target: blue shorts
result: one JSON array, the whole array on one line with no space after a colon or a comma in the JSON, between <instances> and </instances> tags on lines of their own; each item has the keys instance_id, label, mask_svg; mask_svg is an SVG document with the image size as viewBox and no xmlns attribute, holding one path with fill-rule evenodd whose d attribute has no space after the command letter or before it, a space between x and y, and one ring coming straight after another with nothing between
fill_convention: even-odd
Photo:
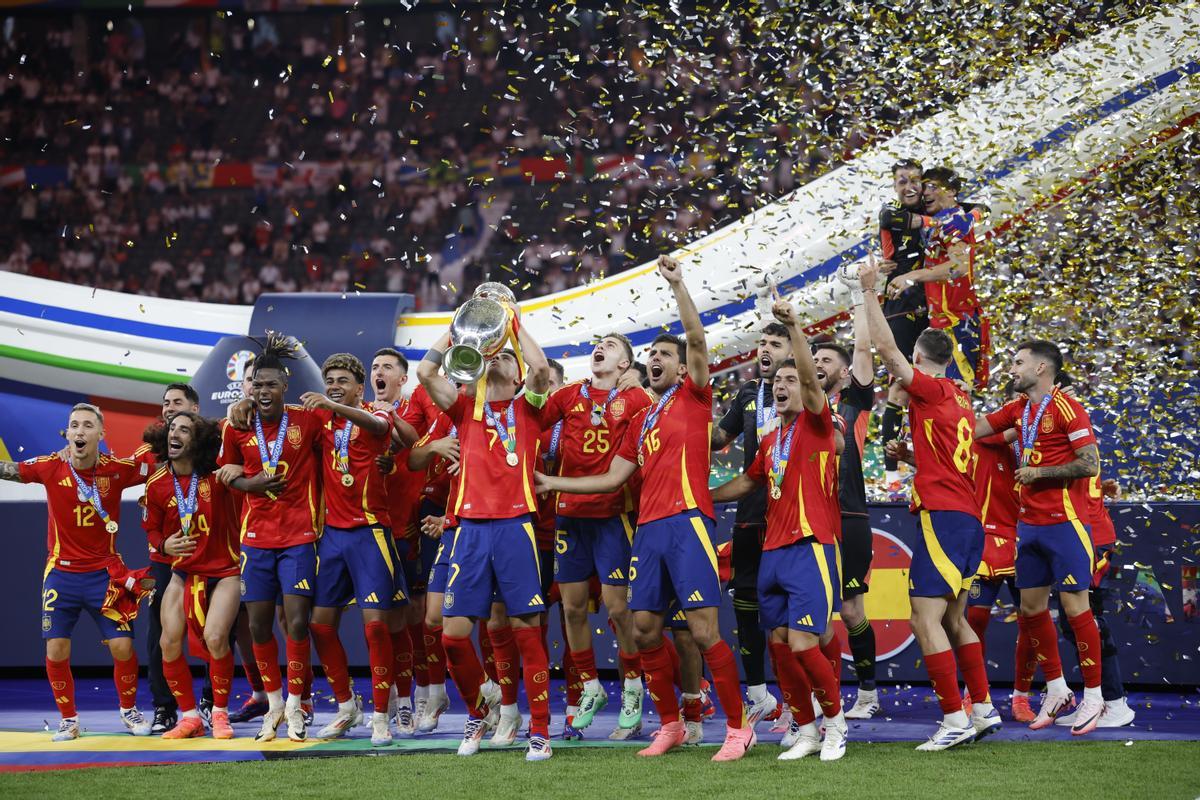
<instances>
[{"instance_id":1,"label":"blue shorts","mask_svg":"<svg viewBox=\"0 0 1200 800\"><path fill-rule=\"evenodd\" d=\"M1019 589L1055 586L1061 591L1082 591L1088 589L1092 580L1094 561L1089 527L1077 520L1051 525L1034 525L1018 522L1017 530L1016 584Z\"/></svg>"},{"instance_id":2,"label":"blue shorts","mask_svg":"<svg viewBox=\"0 0 1200 800\"><path fill-rule=\"evenodd\" d=\"M325 525L323 534L317 544L317 574L314 606L329 608L343 608L353 600L362 608L387 610L407 603L407 590L393 539L389 530L381 526L365 526L347 530Z\"/></svg>"},{"instance_id":3,"label":"blue shorts","mask_svg":"<svg viewBox=\"0 0 1200 800\"><path fill-rule=\"evenodd\" d=\"M1011 597L1015 605L1019 608L1020 604L1019 592L1016 588L1014 576L1010 575L1002 577L989 577L985 578L977 575L969 591L968 598L968 607L982 607L990 609L998 599L1001 587L1008 583Z\"/></svg>"},{"instance_id":4,"label":"blue shorts","mask_svg":"<svg viewBox=\"0 0 1200 800\"><path fill-rule=\"evenodd\" d=\"M639 525L633 540L629 569L629 607L635 611L667 612L674 598L683 611L696 608L719 606L722 599L718 575L716 551L712 542L713 520L694 510Z\"/></svg>"},{"instance_id":5,"label":"blue shorts","mask_svg":"<svg viewBox=\"0 0 1200 800\"><path fill-rule=\"evenodd\" d=\"M988 348L985 324L978 314L962 314L954 317L951 325L941 329L950 335L955 344L951 360L946 369L946 377L960 380L977 387L986 386Z\"/></svg>"},{"instance_id":6,"label":"blue shorts","mask_svg":"<svg viewBox=\"0 0 1200 800\"><path fill-rule=\"evenodd\" d=\"M266 549L243 544L241 552L241 592L243 602L276 601L280 594L312 597L316 586L317 560L315 543L307 543L280 549Z\"/></svg>"},{"instance_id":7,"label":"blue shorts","mask_svg":"<svg viewBox=\"0 0 1200 800\"><path fill-rule=\"evenodd\" d=\"M834 612L841 609L841 582L838 564L838 553L836 544L822 544L810 538L780 548L763 551L758 574L757 590L761 624L766 631L783 627L820 635L825 632Z\"/></svg>"},{"instance_id":8,"label":"blue shorts","mask_svg":"<svg viewBox=\"0 0 1200 800\"><path fill-rule=\"evenodd\" d=\"M504 604L511 617L540 613L546 609L541 589L540 561L531 517L527 514L509 519L485 520L462 519L449 556L449 567L443 604L443 616L449 617L489 618L493 599Z\"/></svg>"},{"instance_id":9,"label":"blue shorts","mask_svg":"<svg viewBox=\"0 0 1200 800\"><path fill-rule=\"evenodd\" d=\"M458 528L445 529L440 540L432 540L436 545L434 561L428 574L427 583L427 593L434 593L445 594L449 571L450 556L455 544Z\"/></svg>"},{"instance_id":10,"label":"blue shorts","mask_svg":"<svg viewBox=\"0 0 1200 800\"><path fill-rule=\"evenodd\" d=\"M554 573L557 581L561 583L587 582L594 573L603 585L624 586L629 582L627 577L634 529L626 513L610 518L586 518L559 516L556 520Z\"/></svg>"},{"instance_id":11,"label":"blue shorts","mask_svg":"<svg viewBox=\"0 0 1200 800\"><path fill-rule=\"evenodd\" d=\"M80 573L68 572L53 567L45 576L42 589L42 639L70 638L82 611L87 611L95 622L103 640L133 637L132 626L127 623L119 623L104 616L101 612L110 582L109 572L105 569Z\"/></svg>"},{"instance_id":12,"label":"blue shorts","mask_svg":"<svg viewBox=\"0 0 1200 800\"><path fill-rule=\"evenodd\" d=\"M916 540L909 577L909 595L919 597L942 597L948 595L956 596L962 591L969 590L982 559L984 533L980 521L973 515L959 511L923 511L919 513L922 535Z\"/></svg>"}]
</instances>

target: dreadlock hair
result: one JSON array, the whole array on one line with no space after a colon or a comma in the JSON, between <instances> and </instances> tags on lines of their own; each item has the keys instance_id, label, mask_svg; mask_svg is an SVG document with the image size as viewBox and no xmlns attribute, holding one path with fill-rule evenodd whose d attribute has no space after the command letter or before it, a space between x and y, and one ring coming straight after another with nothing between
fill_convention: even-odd
<instances>
[{"instance_id":1,"label":"dreadlock hair","mask_svg":"<svg viewBox=\"0 0 1200 800\"><path fill-rule=\"evenodd\" d=\"M181 411L174 415L169 423L156 422L148 427L143 434L143 441L152 448L156 463L163 465L169 463L168 446L170 425L183 418L190 420L193 427L191 454L194 475L205 475L216 471L218 456L221 450L222 440L220 425L217 421L207 419L196 413L188 411Z\"/></svg>"},{"instance_id":2,"label":"dreadlock hair","mask_svg":"<svg viewBox=\"0 0 1200 800\"><path fill-rule=\"evenodd\" d=\"M267 331L265 343L256 339L251 339L262 348L262 352L253 360L251 378L261 369L277 369L286 377L289 373L283 361L296 360L302 357L300 353L300 343L293 337L273 331Z\"/></svg>"}]
</instances>

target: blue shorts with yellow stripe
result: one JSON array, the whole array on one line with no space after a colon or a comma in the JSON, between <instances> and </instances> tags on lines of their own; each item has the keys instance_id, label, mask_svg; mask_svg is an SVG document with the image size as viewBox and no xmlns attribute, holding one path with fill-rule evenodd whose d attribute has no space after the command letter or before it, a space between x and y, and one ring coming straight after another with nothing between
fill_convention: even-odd
<instances>
[{"instance_id":1,"label":"blue shorts with yellow stripe","mask_svg":"<svg viewBox=\"0 0 1200 800\"><path fill-rule=\"evenodd\" d=\"M986 387L988 379L988 367L990 346L986 320L978 314L964 314L954 315L943 312L931 316L931 326L940 328L950 335L955 344L952 358L946 369L946 377L953 379L960 379L980 390Z\"/></svg>"},{"instance_id":2,"label":"blue shorts with yellow stripe","mask_svg":"<svg viewBox=\"0 0 1200 800\"><path fill-rule=\"evenodd\" d=\"M241 550L241 592L243 602L276 601L281 594L312 597L316 586L317 560L315 543L307 543L279 549L261 548L243 544Z\"/></svg>"},{"instance_id":3,"label":"blue shorts with yellow stripe","mask_svg":"<svg viewBox=\"0 0 1200 800\"><path fill-rule=\"evenodd\" d=\"M134 637L131 624L117 622L103 615L102 609L110 582L110 577L107 569L84 572L69 572L56 568L50 568L45 575L42 588L42 639L70 638L82 612L86 612L91 616L99 630L102 640Z\"/></svg>"},{"instance_id":4,"label":"blue shorts with yellow stripe","mask_svg":"<svg viewBox=\"0 0 1200 800\"><path fill-rule=\"evenodd\" d=\"M559 583L585 582L595 573L603 585L627 586L634 527L625 513L609 518L587 518L560 516L556 518L554 576Z\"/></svg>"},{"instance_id":5,"label":"blue shorts with yellow stripe","mask_svg":"<svg viewBox=\"0 0 1200 800\"><path fill-rule=\"evenodd\" d=\"M540 613L546 609L541 589L540 560L531 516L526 514L511 519L477 520L461 519L450 553L442 615L449 617L489 618L493 599L504 604L510 617Z\"/></svg>"},{"instance_id":6,"label":"blue shorts with yellow stripe","mask_svg":"<svg viewBox=\"0 0 1200 800\"><path fill-rule=\"evenodd\" d=\"M435 556L427 578L427 593L445 594L446 586L449 571L450 555L453 549L458 528L446 528L439 540L430 539L435 549ZM423 540L422 546L426 545Z\"/></svg>"},{"instance_id":7,"label":"blue shorts with yellow stripe","mask_svg":"<svg viewBox=\"0 0 1200 800\"><path fill-rule=\"evenodd\" d=\"M921 536L916 540L909 577L909 595L916 597L943 597L947 595L957 596L960 592L970 589L981 561L984 542L984 531L978 518L963 511L931 511L923 510L919 512Z\"/></svg>"},{"instance_id":8,"label":"blue shorts with yellow stripe","mask_svg":"<svg viewBox=\"0 0 1200 800\"><path fill-rule=\"evenodd\" d=\"M388 528L380 526L366 526L350 529L325 526L324 532L317 545L318 564L314 605L319 607L340 608L354 601L362 608L387 610L407 603L407 588L395 543Z\"/></svg>"},{"instance_id":9,"label":"blue shorts with yellow stripe","mask_svg":"<svg viewBox=\"0 0 1200 800\"><path fill-rule=\"evenodd\" d=\"M837 545L822 544L810 537L783 547L763 551L759 568L757 587L760 619L763 629L770 630L783 627L820 635L824 633L835 611L840 611L842 586L838 566Z\"/></svg>"},{"instance_id":10,"label":"blue shorts with yellow stripe","mask_svg":"<svg viewBox=\"0 0 1200 800\"><path fill-rule=\"evenodd\" d=\"M722 598L718 574L716 551L712 539L714 522L696 509L638 525L633 541L629 569L629 607L634 610L665 612L676 599L678 608L685 610L719 606Z\"/></svg>"},{"instance_id":11,"label":"blue shorts with yellow stripe","mask_svg":"<svg viewBox=\"0 0 1200 800\"><path fill-rule=\"evenodd\" d=\"M1089 528L1077 519L1052 525L1034 525L1018 522L1017 530L1016 584L1019 589L1055 586L1061 591L1082 591L1089 588L1093 574L1093 551Z\"/></svg>"}]
</instances>

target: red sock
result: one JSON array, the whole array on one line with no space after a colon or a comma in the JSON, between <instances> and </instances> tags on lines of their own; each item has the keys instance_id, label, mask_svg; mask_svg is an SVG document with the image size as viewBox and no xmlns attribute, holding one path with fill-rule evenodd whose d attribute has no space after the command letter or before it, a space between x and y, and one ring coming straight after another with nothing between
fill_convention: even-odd
<instances>
[{"instance_id":1,"label":"red sock","mask_svg":"<svg viewBox=\"0 0 1200 800\"><path fill-rule=\"evenodd\" d=\"M378 713L386 713L390 697L390 691L393 680L393 659L392 642L386 621L375 620L364 623L364 631L368 649L368 657L371 674L371 681L373 710Z\"/></svg>"},{"instance_id":2,"label":"red sock","mask_svg":"<svg viewBox=\"0 0 1200 800\"><path fill-rule=\"evenodd\" d=\"M973 703L991 703L988 678L987 677L982 645L977 642L959 646L955 651L958 664L971 699Z\"/></svg>"},{"instance_id":3,"label":"red sock","mask_svg":"<svg viewBox=\"0 0 1200 800\"><path fill-rule=\"evenodd\" d=\"M1028 618L1018 614L1017 620L1018 628L1018 633L1015 652L1015 664L1014 691L1029 692L1037 667L1036 654L1031 643Z\"/></svg>"},{"instance_id":4,"label":"red sock","mask_svg":"<svg viewBox=\"0 0 1200 800\"><path fill-rule=\"evenodd\" d=\"M841 710L840 686L828 659L828 654L818 647L813 647L795 654L796 657L808 678L814 694L821 706L826 717L835 717Z\"/></svg>"},{"instance_id":5,"label":"red sock","mask_svg":"<svg viewBox=\"0 0 1200 800\"><path fill-rule=\"evenodd\" d=\"M215 709L226 709L228 706L234 672L234 657L231 649L222 658L209 658L209 672L213 695L213 705Z\"/></svg>"},{"instance_id":6,"label":"red sock","mask_svg":"<svg viewBox=\"0 0 1200 800\"><path fill-rule=\"evenodd\" d=\"M740 678L733 651L725 641L719 641L702 654L712 675L714 688L727 718L729 728L743 728L746 722L740 683Z\"/></svg>"},{"instance_id":7,"label":"red sock","mask_svg":"<svg viewBox=\"0 0 1200 800\"><path fill-rule=\"evenodd\" d=\"M570 655L573 661L575 667L579 674L579 680L583 683L597 678L597 671L595 661L594 649L590 647L584 650L571 651Z\"/></svg>"},{"instance_id":8,"label":"red sock","mask_svg":"<svg viewBox=\"0 0 1200 800\"><path fill-rule=\"evenodd\" d=\"M249 654L239 648L242 666L247 680L253 692L260 692L264 691L264 685L262 673L259 669L254 657L253 648Z\"/></svg>"},{"instance_id":9,"label":"red sock","mask_svg":"<svg viewBox=\"0 0 1200 800\"><path fill-rule=\"evenodd\" d=\"M788 643L771 641L769 647L776 678L785 702L792 712L794 720L799 724L803 725L815 721L815 716L811 700L812 686L798 658L791 651Z\"/></svg>"},{"instance_id":10,"label":"red sock","mask_svg":"<svg viewBox=\"0 0 1200 800\"><path fill-rule=\"evenodd\" d=\"M500 677L495 665L496 657L489 632L485 620L480 620L478 626L478 636L483 668L488 679L500 684Z\"/></svg>"},{"instance_id":11,"label":"red sock","mask_svg":"<svg viewBox=\"0 0 1200 800\"><path fill-rule=\"evenodd\" d=\"M986 653L985 634L990 620L991 612L990 607L978 606L968 606L966 614L966 618L969 625L975 633L985 656ZM972 700L975 692L971 691ZM1019 623L1020 617L1017 618Z\"/></svg>"},{"instance_id":12,"label":"red sock","mask_svg":"<svg viewBox=\"0 0 1200 800\"><path fill-rule=\"evenodd\" d=\"M1062 676L1062 667L1058 647L1057 632L1048 608L1040 613L1027 618L1027 627L1030 637L1030 644L1034 651L1038 663L1047 681L1053 680Z\"/></svg>"},{"instance_id":13,"label":"red sock","mask_svg":"<svg viewBox=\"0 0 1200 800\"><path fill-rule=\"evenodd\" d=\"M390 632L390 638L393 656L393 680L400 698L409 698L412 692L414 655L410 633L406 626L397 631Z\"/></svg>"},{"instance_id":14,"label":"red sock","mask_svg":"<svg viewBox=\"0 0 1200 800\"><path fill-rule=\"evenodd\" d=\"M427 660L424 630L421 623L407 626L407 630L411 644L412 658L412 678L418 687L427 687L430 681Z\"/></svg>"},{"instance_id":15,"label":"red sock","mask_svg":"<svg viewBox=\"0 0 1200 800\"><path fill-rule=\"evenodd\" d=\"M114 683L118 691L120 708L125 709L136 707L138 672L138 661L135 653L129 659L122 661L114 659Z\"/></svg>"},{"instance_id":16,"label":"red sock","mask_svg":"<svg viewBox=\"0 0 1200 800\"><path fill-rule=\"evenodd\" d=\"M671 665L671 677L673 685L682 691L682 685L679 656L673 641L667 639L664 634L663 643L667 649L667 656ZM643 652L642 659L643 672L646 669Z\"/></svg>"},{"instance_id":17,"label":"red sock","mask_svg":"<svg viewBox=\"0 0 1200 800\"><path fill-rule=\"evenodd\" d=\"M964 708L957 681L957 669L953 650L946 650L925 656L926 669L943 713L948 714L960 711Z\"/></svg>"},{"instance_id":18,"label":"red sock","mask_svg":"<svg viewBox=\"0 0 1200 800\"><path fill-rule=\"evenodd\" d=\"M452 637L443 633L442 642L447 657L448 669L466 704L470 716L476 718L486 717L489 710L483 698L480 688L485 678L485 674L480 663L471 639L466 637Z\"/></svg>"},{"instance_id":19,"label":"red sock","mask_svg":"<svg viewBox=\"0 0 1200 800\"><path fill-rule=\"evenodd\" d=\"M181 655L174 660L169 661L164 658L162 664L163 676L171 693L176 701L179 711L184 712L194 710L196 706L192 677L186 658Z\"/></svg>"},{"instance_id":20,"label":"red sock","mask_svg":"<svg viewBox=\"0 0 1200 800\"><path fill-rule=\"evenodd\" d=\"M661 724L666 725L680 720L679 707L675 691L676 681L672 679L672 673L678 673L678 656L675 654L674 665L671 655L674 651L673 646L664 640L656 648L641 651L641 661L648 687L650 697L660 718Z\"/></svg>"},{"instance_id":21,"label":"red sock","mask_svg":"<svg viewBox=\"0 0 1200 800\"><path fill-rule=\"evenodd\" d=\"M74 682L70 667L69 660L54 661L46 657L45 662L46 672L55 702L63 719L77 716L75 700Z\"/></svg>"},{"instance_id":22,"label":"red sock","mask_svg":"<svg viewBox=\"0 0 1200 800\"><path fill-rule=\"evenodd\" d=\"M581 699L583 684L580 678L580 674L571 651L568 648L564 656L564 670L566 674L566 701L568 706L578 706Z\"/></svg>"},{"instance_id":23,"label":"red sock","mask_svg":"<svg viewBox=\"0 0 1200 800\"><path fill-rule=\"evenodd\" d=\"M428 679L429 685L442 685L446 684L447 660L443 642L443 631L440 625L433 626L423 625Z\"/></svg>"},{"instance_id":24,"label":"red sock","mask_svg":"<svg viewBox=\"0 0 1200 800\"><path fill-rule=\"evenodd\" d=\"M309 625L311 637L315 640L317 652L326 677L337 702L342 703L352 700L352 690L348 667L347 656L336 629L332 625L312 622ZM293 644L289 638L288 643L289 667L289 687L292 676L291 656Z\"/></svg>"},{"instance_id":25,"label":"red sock","mask_svg":"<svg viewBox=\"0 0 1200 800\"><path fill-rule=\"evenodd\" d=\"M282 679L279 664L279 656L277 642L273 634L268 641L263 643L254 642L252 647L257 667L261 676L264 692L282 691Z\"/></svg>"},{"instance_id":26,"label":"red sock","mask_svg":"<svg viewBox=\"0 0 1200 800\"><path fill-rule=\"evenodd\" d=\"M549 661L549 654L548 629L547 623L543 622L539 627L539 632L543 650L547 656L547 664Z\"/></svg>"},{"instance_id":27,"label":"red sock","mask_svg":"<svg viewBox=\"0 0 1200 800\"><path fill-rule=\"evenodd\" d=\"M840 695L840 691L842 668L842 649L840 641L835 630L834 634L828 642L820 646L820 651L829 662L835 683L835 693Z\"/></svg>"},{"instance_id":28,"label":"red sock","mask_svg":"<svg viewBox=\"0 0 1200 800\"><path fill-rule=\"evenodd\" d=\"M520 678L520 661L523 651L519 652L513 629L509 626L495 629L489 629L487 633L491 643L491 649L494 659L494 669L502 694L502 704L507 705L517 704L518 694L518 682Z\"/></svg>"},{"instance_id":29,"label":"red sock","mask_svg":"<svg viewBox=\"0 0 1200 800\"><path fill-rule=\"evenodd\" d=\"M304 681L301 696L302 702L306 702L311 703L312 697L312 688L314 680L314 675L311 658L311 646L307 646L307 641L305 651L308 659L306 668L304 674Z\"/></svg>"},{"instance_id":30,"label":"red sock","mask_svg":"<svg viewBox=\"0 0 1200 800\"><path fill-rule=\"evenodd\" d=\"M286 638L287 673L288 689L289 697L294 691L299 692L302 699L307 696L311 696L311 655L312 645L308 637L301 641L294 641L290 636ZM345 664L345 655L343 650L341 663ZM340 640L337 644L341 649Z\"/></svg>"},{"instance_id":31,"label":"red sock","mask_svg":"<svg viewBox=\"0 0 1200 800\"><path fill-rule=\"evenodd\" d=\"M513 632L523 665L523 679L531 715L530 734L549 737L548 729L550 719L548 677L548 659L542 639L542 630L538 627L526 627L517 629Z\"/></svg>"},{"instance_id":32,"label":"red sock","mask_svg":"<svg viewBox=\"0 0 1200 800\"><path fill-rule=\"evenodd\" d=\"M1085 688L1098 688L1101 684L1102 671L1101 660L1101 645L1098 627L1092 611L1089 609L1080 614L1067 619L1075 635L1079 661Z\"/></svg>"},{"instance_id":33,"label":"red sock","mask_svg":"<svg viewBox=\"0 0 1200 800\"><path fill-rule=\"evenodd\" d=\"M623 651L619 651L619 663L623 679L628 680L637 679L641 677L642 672L640 656L638 653L627 653Z\"/></svg>"}]
</instances>

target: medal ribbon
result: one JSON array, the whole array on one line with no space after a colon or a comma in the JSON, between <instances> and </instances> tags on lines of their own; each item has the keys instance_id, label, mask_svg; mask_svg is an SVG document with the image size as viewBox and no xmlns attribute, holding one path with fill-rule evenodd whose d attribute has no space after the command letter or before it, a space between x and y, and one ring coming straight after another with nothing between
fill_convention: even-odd
<instances>
[{"instance_id":1,"label":"medal ribbon","mask_svg":"<svg viewBox=\"0 0 1200 800\"><path fill-rule=\"evenodd\" d=\"M256 439L263 468L269 476L274 476L279 461L288 424L288 414L285 408L279 424L278 431L274 442L269 451L265 441L265 436L260 415L255 412L255 423Z\"/></svg>"},{"instance_id":2,"label":"medal ribbon","mask_svg":"<svg viewBox=\"0 0 1200 800\"><path fill-rule=\"evenodd\" d=\"M505 424L502 425L499 416L491 408L489 404L484 404L484 409L487 420L497 432L500 440L508 453L515 453L516 444L515 405L516 398L508 404L505 414Z\"/></svg>"},{"instance_id":3,"label":"medal ribbon","mask_svg":"<svg viewBox=\"0 0 1200 800\"><path fill-rule=\"evenodd\" d=\"M110 514L103 508L98 490L94 484L86 484L68 459L67 465L76 483L79 495L93 507L104 523L107 530L110 520ZM93 468L93 480L95 480L95 468Z\"/></svg>"},{"instance_id":4,"label":"medal ribbon","mask_svg":"<svg viewBox=\"0 0 1200 800\"><path fill-rule=\"evenodd\" d=\"M1021 445L1021 451L1018 458L1018 467L1026 466L1034 450L1034 446L1038 437L1040 423L1044 413L1053 397L1053 390L1045 396L1041 401L1031 426L1030 419L1031 403L1027 400L1022 416Z\"/></svg>"},{"instance_id":5,"label":"medal ribbon","mask_svg":"<svg viewBox=\"0 0 1200 800\"><path fill-rule=\"evenodd\" d=\"M756 429L758 442L761 442L766 432L768 432L768 427L774 420L777 415L777 411L772 403L768 405L764 405L764 396L766 381L760 378L757 392L756 415Z\"/></svg>"},{"instance_id":6,"label":"medal ribbon","mask_svg":"<svg viewBox=\"0 0 1200 800\"><path fill-rule=\"evenodd\" d=\"M785 436L781 430L772 453L772 462L770 470L770 480L776 487L782 487L784 475L791 454L793 438L797 425L798 419L787 430Z\"/></svg>"},{"instance_id":7,"label":"medal ribbon","mask_svg":"<svg viewBox=\"0 0 1200 800\"><path fill-rule=\"evenodd\" d=\"M602 405L595 403L590 396L589 389L590 379L584 381L580 386L580 395L586 400L592 402L593 416L599 416L602 420L608 406L616 397L619 393L619 389L615 386L611 389Z\"/></svg>"},{"instance_id":8,"label":"medal ribbon","mask_svg":"<svg viewBox=\"0 0 1200 800\"><path fill-rule=\"evenodd\" d=\"M638 439L638 452L641 452L642 445L647 434L657 423L660 416L669 401L682 384L677 383L665 392L658 402L646 416L643 423Z\"/></svg>"},{"instance_id":9,"label":"medal ribbon","mask_svg":"<svg viewBox=\"0 0 1200 800\"><path fill-rule=\"evenodd\" d=\"M336 451L337 465L341 472L345 474L349 474L348 450L353 423L348 419L341 430L334 430L334 440Z\"/></svg>"},{"instance_id":10,"label":"medal ribbon","mask_svg":"<svg viewBox=\"0 0 1200 800\"><path fill-rule=\"evenodd\" d=\"M556 461L559 453L560 440L564 422L560 419L554 426L552 430L550 442L546 457L548 461Z\"/></svg>"},{"instance_id":11,"label":"medal ribbon","mask_svg":"<svg viewBox=\"0 0 1200 800\"><path fill-rule=\"evenodd\" d=\"M175 497L182 531L185 536L189 535L193 515L197 509L197 493L200 480L198 476L193 473L186 497L172 468L171 472L173 481Z\"/></svg>"}]
</instances>

